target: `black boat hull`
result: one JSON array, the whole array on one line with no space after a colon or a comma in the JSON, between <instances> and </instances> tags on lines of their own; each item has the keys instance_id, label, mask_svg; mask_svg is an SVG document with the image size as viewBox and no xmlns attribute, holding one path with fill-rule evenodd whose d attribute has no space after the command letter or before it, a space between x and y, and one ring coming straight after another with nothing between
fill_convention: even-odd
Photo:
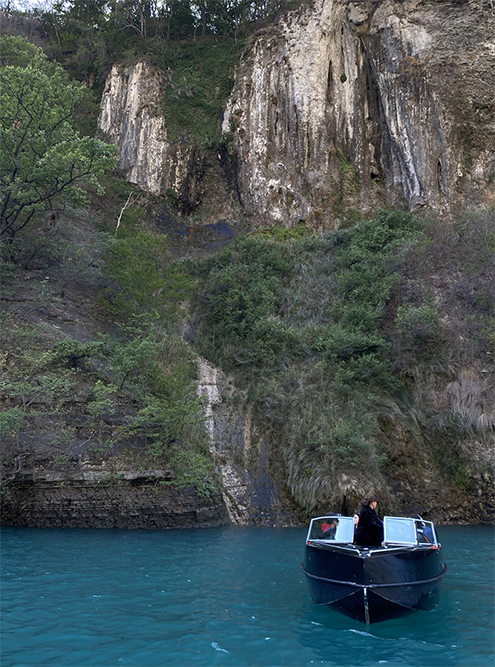
<instances>
[{"instance_id":1,"label":"black boat hull","mask_svg":"<svg viewBox=\"0 0 495 667\"><path fill-rule=\"evenodd\" d=\"M311 596L316 603L328 606L358 621L369 624L407 615L417 611L429 611L438 603L441 581L447 569L441 560L439 550L426 548L365 549L307 544L303 566Z\"/></svg>"}]
</instances>

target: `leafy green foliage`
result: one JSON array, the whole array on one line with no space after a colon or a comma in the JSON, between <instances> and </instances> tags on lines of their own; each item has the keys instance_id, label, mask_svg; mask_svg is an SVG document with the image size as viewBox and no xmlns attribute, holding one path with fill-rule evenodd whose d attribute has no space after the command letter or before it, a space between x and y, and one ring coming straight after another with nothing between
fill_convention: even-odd
<instances>
[{"instance_id":1,"label":"leafy green foliage","mask_svg":"<svg viewBox=\"0 0 495 667\"><path fill-rule=\"evenodd\" d=\"M260 236L271 238L278 241L287 241L291 239L307 237L310 236L310 232L306 226L305 222L301 220L296 227L292 227L288 228L277 225L261 230L256 234Z\"/></svg>"},{"instance_id":2,"label":"leafy green foliage","mask_svg":"<svg viewBox=\"0 0 495 667\"><path fill-rule=\"evenodd\" d=\"M179 489L188 488L194 488L200 497L207 498L211 498L219 493L218 483L210 455L205 444L202 448L186 446L174 447L171 463L175 472L175 479L171 483L174 487Z\"/></svg>"},{"instance_id":3,"label":"leafy green foliage","mask_svg":"<svg viewBox=\"0 0 495 667\"><path fill-rule=\"evenodd\" d=\"M424 303L418 306L407 304L398 307L395 322L400 333L405 337L409 337L413 343L420 344L424 342L429 342L438 336L440 332L439 320L437 311L434 306Z\"/></svg>"},{"instance_id":4,"label":"leafy green foliage","mask_svg":"<svg viewBox=\"0 0 495 667\"><path fill-rule=\"evenodd\" d=\"M94 418L97 426L98 436L100 442L103 435L103 429L104 421L116 411L116 402L114 396L116 387L111 384L104 383L102 380L97 380L91 391L91 399L88 404L87 409L88 413Z\"/></svg>"},{"instance_id":5,"label":"leafy green foliage","mask_svg":"<svg viewBox=\"0 0 495 667\"><path fill-rule=\"evenodd\" d=\"M208 304L205 315L213 339L228 345L227 363L231 366L233 360L244 365L266 366L270 359L276 367L288 351L295 356L318 356L344 367L352 382L367 382L374 362L379 376L385 385L392 380L390 371L384 369L388 353L387 339L378 332L391 291L398 278L395 268L400 259L401 244L407 244L420 237L418 228L411 219L398 213L384 214L356 229L329 235L320 241L304 237L283 242L265 234L239 239L221 254L206 262L199 272L206 278L199 298ZM324 303L313 302L312 289L321 290L321 280L330 282ZM316 311L301 318L299 314L306 311L311 301Z\"/></svg>"},{"instance_id":6,"label":"leafy green foliage","mask_svg":"<svg viewBox=\"0 0 495 667\"><path fill-rule=\"evenodd\" d=\"M194 487L199 494L209 498L218 491L215 472L209 451L201 401L196 394L196 361L184 341L176 335L165 334L150 324L122 328L119 337L107 336L84 344L71 339L55 340L42 328L21 324L14 316L4 315L0 320L0 433L4 446L7 442L15 446L6 452L13 457L23 450L21 431L32 427L38 419L58 424L53 445L68 447L74 443L74 428L66 425L63 417L74 396L89 384L84 410L90 451L105 454L121 445L128 444L140 448L149 458L174 469L174 484L177 488ZM122 405L133 406L127 409L125 419L120 418L118 428L111 422L122 409Z\"/></svg>"},{"instance_id":7,"label":"leafy green foliage","mask_svg":"<svg viewBox=\"0 0 495 667\"><path fill-rule=\"evenodd\" d=\"M59 65L49 62L43 52L21 38L5 36L0 39L0 103L2 110L0 122L0 237L13 238L44 210L65 201L78 205L86 204L89 198L80 185L85 182L98 187L97 177L115 165L114 147L89 137L80 137L75 130L73 120L74 111L83 94L82 88L69 82L67 75Z\"/></svg>"},{"instance_id":8,"label":"leafy green foliage","mask_svg":"<svg viewBox=\"0 0 495 667\"><path fill-rule=\"evenodd\" d=\"M155 4L133 0L111 0L109 4L98 1L86 2L75 1L54 3L50 12L36 12L43 22L45 30L50 32L62 42L65 33L73 34L78 29L82 34L90 32L92 39L100 31L104 32L108 42L119 38L135 42L157 39L163 40L192 38L202 35L229 35L236 37L249 30L249 26L257 20L264 19L286 7L297 5L293 0L270 0L255 3L245 2L224 2L220 0L170 0L166 3Z\"/></svg>"},{"instance_id":9,"label":"leafy green foliage","mask_svg":"<svg viewBox=\"0 0 495 667\"><path fill-rule=\"evenodd\" d=\"M118 286L118 291L110 293L111 299L111 309L115 312L130 314L137 312L144 312L153 307L160 301L160 294L164 287L163 274L160 265L160 258L164 250L164 237L143 233L139 233L132 238L116 239L109 239L110 247L105 257L106 263L105 272Z\"/></svg>"},{"instance_id":10,"label":"leafy green foliage","mask_svg":"<svg viewBox=\"0 0 495 667\"><path fill-rule=\"evenodd\" d=\"M206 316L212 331L213 341L223 341L228 347L230 356L239 364L254 364L258 366L266 363L271 354L272 349L280 340L279 323L276 316L280 306L278 295L282 288L284 276L288 271L290 266L284 257L279 244L256 237L244 237L233 244L223 253L206 263L204 270L209 275L202 298L206 300L208 305Z\"/></svg>"},{"instance_id":11,"label":"leafy green foliage","mask_svg":"<svg viewBox=\"0 0 495 667\"><path fill-rule=\"evenodd\" d=\"M0 284L5 291L5 286L13 283L16 273L16 268L15 263L11 261L1 244L0 247Z\"/></svg>"},{"instance_id":12,"label":"leafy green foliage","mask_svg":"<svg viewBox=\"0 0 495 667\"><path fill-rule=\"evenodd\" d=\"M14 407L3 411L5 412L0 413L0 436L3 438L8 438L17 439L20 431L25 421L25 416L22 410L18 407Z\"/></svg>"},{"instance_id":13,"label":"leafy green foliage","mask_svg":"<svg viewBox=\"0 0 495 667\"><path fill-rule=\"evenodd\" d=\"M106 291L107 305L111 312L128 317L147 315L145 316L153 319L168 318L175 319L180 312L180 303L187 298L191 289L191 279L180 263L173 265L164 263L165 237L157 234L137 231L120 238L108 237L108 250L104 256L106 263L103 273L115 283L115 288L110 288Z\"/></svg>"},{"instance_id":14,"label":"leafy green foliage","mask_svg":"<svg viewBox=\"0 0 495 667\"><path fill-rule=\"evenodd\" d=\"M51 360L55 363L61 363L70 368L76 369L82 365L86 359L99 356L103 343L94 341L89 343L81 343L73 339L65 339L54 344L51 350Z\"/></svg>"},{"instance_id":15,"label":"leafy green foliage","mask_svg":"<svg viewBox=\"0 0 495 667\"><path fill-rule=\"evenodd\" d=\"M199 41L174 44L160 58L149 56L165 73L164 101L164 112L171 140L193 139L204 146L221 143L221 117L226 101L232 90L235 68L242 50L245 46L243 41L235 42L228 38L204 38Z\"/></svg>"},{"instance_id":16,"label":"leafy green foliage","mask_svg":"<svg viewBox=\"0 0 495 667\"><path fill-rule=\"evenodd\" d=\"M355 168L348 162L341 149L337 148L336 153L339 162L341 174L340 182L334 206L334 211L336 215L348 214L345 210L348 199L354 195L359 193L360 187L359 177ZM344 74L340 76L342 82L346 82L347 78Z\"/></svg>"},{"instance_id":17,"label":"leafy green foliage","mask_svg":"<svg viewBox=\"0 0 495 667\"><path fill-rule=\"evenodd\" d=\"M116 383L106 385L106 392L95 408L101 407L102 411L109 411L113 407L108 401L112 392L124 392L137 406L136 415L127 417L126 423L115 432L116 440L142 440L150 457L159 461L164 461L173 467L176 479L172 482L178 488L192 485L200 495L209 497L217 491L214 469L208 449L200 399L196 396L196 364L183 340L171 335L164 337L153 327L144 329L132 327L121 341L107 340L108 349L111 353L110 367Z\"/></svg>"},{"instance_id":18,"label":"leafy green foliage","mask_svg":"<svg viewBox=\"0 0 495 667\"><path fill-rule=\"evenodd\" d=\"M68 396L73 384L70 371L60 372L60 370L54 371L51 365L51 356L48 352L40 350L38 346L42 338L42 332L40 328L29 328L21 326L10 315L3 315L0 320L0 332L2 340L1 350L3 371L0 377L0 399L8 408L16 407L26 413L31 406L47 403L54 409Z\"/></svg>"},{"instance_id":19,"label":"leafy green foliage","mask_svg":"<svg viewBox=\"0 0 495 667\"><path fill-rule=\"evenodd\" d=\"M203 262L197 269L199 280L197 303L202 322L195 342L203 355L235 374L239 385L248 387L260 425L271 430L273 438L280 443L292 493L305 507L315 506L329 491L325 481L340 471L358 469L379 472L381 456L377 442L379 426L376 406L381 395L398 392L401 385L392 370L391 348L385 327L387 308L394 287L400 279L398 272L408 247L421 241L422 233L414 219L399 212L380 212L374 220L355 228L317 238L305 235L289 238L267 232L238 239L220 254Z\"/></svg>"}]
</instances>

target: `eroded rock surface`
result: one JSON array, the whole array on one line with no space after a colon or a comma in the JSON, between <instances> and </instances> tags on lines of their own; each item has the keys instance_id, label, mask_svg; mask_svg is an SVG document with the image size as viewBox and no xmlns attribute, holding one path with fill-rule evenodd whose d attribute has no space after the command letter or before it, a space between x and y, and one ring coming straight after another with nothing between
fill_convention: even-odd
<instances>
[{"instance_id":1,"label":"eroded rock surface","mask_svg":"<svg viewBox=\"0 0 495 667\"><path fill-rule=\"evenodd\" d=\"M193 489L177 490L170 485L173 475L172 470L148 469L130 465L118 457L97 462L86 457L75 458L62 464L37 457L31 460L31 465L25 467L15 475L15 480L2 504L2 525L12 525L32 527L74 527L140 529L159 529L213 527L226 524L230 521L220 496L212 499L200 499Z\"/></svg>"},{"instance_id":2,"label":"eroded rock surface","mask_svg":"<svg viewBox=\"0 0 495 667\"><path fill-rule=\"evenodd\" d=\"M263 28L254 36L225 112L223 130L236 166L236 184L230 186L235 200L239 199L257 226L276 223L291 226L302 220L314 228L332 228L345 218L353 220L383 205L405 205L411 210L429 208L445 214L458 207L495 201L495 14L489 0L317 0L283 16L276 24ZM154 195L164 195L170 187L192 211L204 196L201 150L188 143L169 143L161 106L162 92L160 72L141 62L132 68L113 67L103 95L99 126L119 148L119 168L128 180Z\"/></svg>"},{"instance_id":3,"label":"eroded rock surface","mask_svg":"<svg viewBox=\"0 0 495 667\"><path fill-rule=\"evenodd\" d=\"M160 72L144 63L137 63L134 67L124 68L114 66L108 78L102 98L98 126L118 148L118 160L117 169L132 183L154 195L164 195L169 188L175 193L188 194L194 198L195 183L197 175L195 171L196 149L193 145L183 142L170 144L167 139L167 127L160 108L162 76Z\"/></svg>"},{"instance_id":4,"label":"eroded rock surface","mask_svg":"<svg viewBox=\"0 0 495 667\"><path fill-rule=\"evenodd\" d=\"M295 12L256 35L225 114L224 131L232 137L232 151L238 156L240 188L245 206L268 221L292 225L300 219L313 222L313 226L329 227L351 208L361 213L383 204L404 204L413 211L425 206L446 213L455 206L495 199L494 177L495 171L495 18L488 4L423 1L369 0L354 3L347 0L319 0L310 7Z\"/></svg>"},{"instance_id":5,"label":"eroded rock surface","mask_svg":"<svg viewBox=\"0 0 495 667\"><path fill-rule=\"evenodd\" d=\"M231 399L234 390L222 372L204 359L200 358L198 362L199 377L198 386L198 393L203 399L210 450L221 480L222 488L222 497L231 523L238 525L288 526L300 524L302 514L284 492L270 461L270 444L253 426L249 406L242 409L233 407Z\"/></svg>"}]
</instances>

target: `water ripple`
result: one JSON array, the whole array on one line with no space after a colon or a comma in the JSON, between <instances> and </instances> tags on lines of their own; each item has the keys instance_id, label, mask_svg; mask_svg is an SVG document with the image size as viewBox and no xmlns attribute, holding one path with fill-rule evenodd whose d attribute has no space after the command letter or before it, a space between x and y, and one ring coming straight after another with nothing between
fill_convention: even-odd
<instances>
[{"instance_id":1,"label":"water ripple","mask_svg":"<svg viewBox=\"0 0 495 667\"><path fill-rule=\"evenodd\" d=\"M300 573L305 529L259 529L234 527L199 531L137 531L2 529L2 583L1 612L2 667L176 667L310 667L375 667L382 664L392 667L490 667L494 666L493 581L493 530L486 527L445 527L440 530L446 560L449 566L439 606L432 611L367 627L312 603Z\"/></svg>"}]
</instances>

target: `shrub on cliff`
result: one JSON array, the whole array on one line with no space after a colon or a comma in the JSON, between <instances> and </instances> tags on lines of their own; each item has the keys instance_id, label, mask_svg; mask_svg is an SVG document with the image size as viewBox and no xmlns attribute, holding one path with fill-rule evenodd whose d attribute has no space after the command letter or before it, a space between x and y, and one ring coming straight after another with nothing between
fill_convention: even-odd
<instances>
[{"instance_id":1,"label":"shrub on cliff","mask_svg":"<svg viewBox=\"0 0 495 667\"><path fill-rule=\"evenodd\" d=\"M201 263L196 270L199 280L196 305L201 317L196 344L202 354L234 375L239 386L248 388L260 429L271 431L271 437L279 444L287 482L293 495L303 506L312 507L331 494L331 484L337 473L365 470L370 474L380 474L382 459L378 405L381 396L398 394L402 386L393 371L390 341L384 325L393 288L400 282L400 272L407 249L421 242L424 233L413 217L399 212L380 212L373 221L363 223L355 228L318 237L302 235L298 238L282 238L276 234L258 234L237 240L221 253Z\"/></svg>"},{"instance_id":2,"label":"shrub on cliff","mask_svg":"<svg viewBox=\"0 0 495 667\"><path fill-rule=\"evenodd\" d=\"M149 232L135 231L125 233L118 238L107 236L107 249L103 255L105 262L103 272L112 282L112 286L107 288L104 295L105 304L111 313L132 319L142 317L155 320L174 320L181 311L181 304L188 296L191 290L191 279L179 263L171 264L164 261L165 247L165 236Z\"/></svg>"},{"instance_id":3,"label":"shrub on cliff","mask_svg":"<svg viewBox=\"0 0 495 667\"><path fill-rule=\"evenodd\" d=\"M451 225L445 221L420 221L401 211L381 211L374 219L347 230L290 239L267 231L235 241L226 250L196 266L198 281L196 300L199 324L194 342L204 356L231 374L252 405L257 429L277 445L277 466L295 499L305 508L322 507L343 478L378 484L389 474L413 474L407 466L427 465L442 483L461 493L475 477L488 469L493 443L493 385L491 372L495 317L494 262L495 219L493 208L482 212L468 214Z\"/></svg>"},{"instance_id":4,"label":"shrub on cliff","mask_svg":"<svg viewBox=\"0 0 495 667\"><path fill-rule=\"evenodd\" d=\"M196 394L196 362L185 342L177 336L165 335L152 325L120 328L119 335L107 335L84 344L69 338L59 340L56 331L48 332L44 326L31 326L11 315L3 314L0 318L0 494L2 484L11 481L21 462L36 448L58 461L64 455L69 461L74 450L81 454L81 446L99 456L124 447L174 470L173 485L177 488L192 487L205 498L217 493L216 476L210 454L201 403Z\"/></svg>"}]
</instances>

